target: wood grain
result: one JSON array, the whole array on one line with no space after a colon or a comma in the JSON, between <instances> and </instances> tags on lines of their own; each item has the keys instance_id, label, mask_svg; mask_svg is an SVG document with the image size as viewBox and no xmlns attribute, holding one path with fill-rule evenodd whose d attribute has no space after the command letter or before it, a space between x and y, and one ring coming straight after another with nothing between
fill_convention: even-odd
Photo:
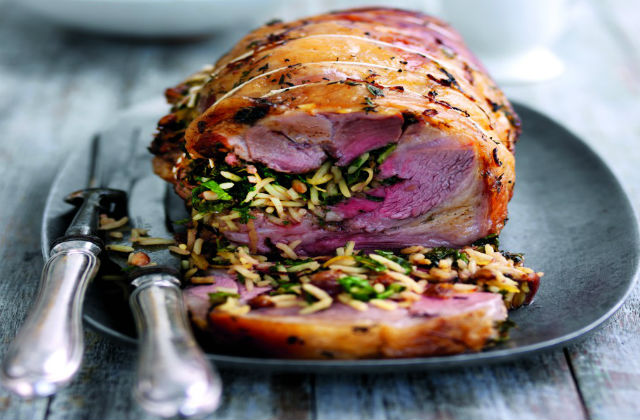
<instances>
[{"instance_id":1,"label":"wood grain","mask_svg":"<svg viewBox=\"0 0 640 420\"><path fill-rule=\"evenodd\" d=\"M66 31L30 15L7 0L0 1L0 113L0 249L0 355L15 334L34 295L42 264L39 248L40 219L46 193L59 166L73 145L86 140L119 109L157 95L161 89L217 57L247 29L241 27L207 40L188 43L131 42ZM579 345L518 362L448 372L380 375L298 375L234 371L222 371L225 387L222 406L210 419L254 418L259 419L393 419L410 418L431 419L538 418L563 419L639 417L640 410L640 315L637 310L640 298L637 290L619 313L598 332ZM640 149L636 146L640 136L640 77L638 55L640 39L636 23L640 5L633 1L609 0L604 5L594 2L573 2L570 26L555 48L568 68L560 79L536 85L507 87L507 94L556 118L587 141L612 167L635 204L640 209L640 169ZM135 352L88 331L85 364L74 383L54 397L24 402L0 390L0 419L66 419L85 418L128 419L151 418L131 400ZM282 12L291 16L301 11L289 6ZM343 2L326 2L329 8L343 7ZM311 13L317 5L302 8Z\"/></svg>"},{"instance_id":2,"label":"wood grain","mask_svg":"<svg viewBox=\"0 0 640 420\"><path fill-rule=\"evenodd\" d=\"M544 86L519 87L507 90L510 95L539 109L553 110L558 120L560 115L563 123L589 143L610 166L627 192L636 210L640 208L640 192L638 163L640 159L640 148L634 146L640 139L640 108L637 101L640 95L640 30L637 24L637 3L617 0L599 1L577 3L572 10L572 20L581 24L572 25L559 44L557 51L566 58L567 70L562 77ZM637 286L622 309L598 331L582 343L566 350L588 414L590 418L599 419L637 418L640 414L640 334L639 318L640 292ZM553 90L567 92L561 95L552 94Z\"/></svg>"},{"instance_id":3,"label":"wood grain","mask_svg":"<svg viewBox=\"0 0 640 420\"><path fill-rule=\"evenodd\" d=\"M617 98L615 105L604 103L593 105L603 114L593 122L593 135L600 144L599 151L611 162L621 159L620 163L614 165L614 171L622 181L630 196L636 210L640 209L640 188L637 183L638 177L637 163L640 159L639 147L629 147L632 141L637 143L640 136L640 111L637 100L640 96L640 28L632 18L633 12L625 9L630 4L619 1L610 1L599 3L594 1L594 16L607 31L607 40L619 56L618 62L614 62L619 76L619 83L598 83L597 90ZM604 419L637 418L640 414L640 329L638 322L640 315L640 292L637 286L631 296L623 307L605 326L588 340L567 350L587 408L593 418ZM615 114L617 109L621 112L616 116L618 124L607 123L605 119Z\"/></svg>"},{"instance_id":4,"label":"wood grain","mask_svg":"<svg viewBox=\"0 0 640 420\"><path fill-rule=\"evenodd\" d=\"M585 418L571 375L561 351L515 363L445 372L416 373L412 374L317 377L315 387L317 419L401 419L405 418L420 419L578 419Z\"/></svg>"}]
</instances>

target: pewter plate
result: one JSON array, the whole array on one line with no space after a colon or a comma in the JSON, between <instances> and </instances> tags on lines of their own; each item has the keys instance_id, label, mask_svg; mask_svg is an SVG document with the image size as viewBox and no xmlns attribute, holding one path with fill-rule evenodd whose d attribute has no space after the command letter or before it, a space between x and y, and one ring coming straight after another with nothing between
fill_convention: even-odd
<instances>
[{"instance_id":1,"label":"pewter plate","mask_svg":"<svg viewBox=\"0 0 640 420\"><path fill-rule=\"evenodd\" d=\"M639 241L636 218L628 199L608 167L586 144L553 120L523 105L516 105L516 110L523 120L523 134L517 147L517 180L514 196L509 208L509 221L501 236L502 249L525 253L527 265L545 273L537 296L532 304L511 313L511 319L517 323L508 342L477 353L440 357L379 360L336 361L318 361L260 358L208 353L209 358L219 366L239 368L313 372L364 371L393 371L448 368L513 360L569 343L592 331L618 310L633 286L638 269ZM104 156L104 164L112 171L119 170L116 156L125 150L134 155L134 165L150 166L150 156L146 150L157 120L168 110L161 100L140 105L121 114L102 134L108 141L110 152ZM59 173L50 191L43 221L42 252L47 256L51 240L62 234L73 211L62 199L67 193L84 187L88 169L88 145L79 147ZM107 336L128 344L135 344L135 331L121 288L106 287L102 282L94 282L87 295L84 318L87 324ZM136 129L141 130L140 141L131 146L131 133Z\"/></svg>"}]
</instances>

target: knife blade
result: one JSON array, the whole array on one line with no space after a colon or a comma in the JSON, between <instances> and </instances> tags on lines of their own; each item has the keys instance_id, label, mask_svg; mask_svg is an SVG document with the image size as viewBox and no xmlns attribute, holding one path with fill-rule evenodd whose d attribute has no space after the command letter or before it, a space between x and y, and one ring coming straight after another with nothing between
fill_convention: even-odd
<instances>
[{"instance_id":1,"label":"knife blade","mask_svg":"<svg viewBox=\"0 0 640 420\"><path fill-rule=\"evenodd\" d=\"M0 381L5 388L24 398L51 395L71 381L81 365L84 348L82 325L82 307L87 286L98 270L100 263L99 256L105 246L97 233L98 215L115 203L122 209L126 196L123 191L103 187L100 166L100 136L95 136L92 141L87 189L69 195L68 202L80 204L73 220L63 236L55 241L43 270L37 295L26 319L5 355L0 372Z\"/></svg>"},{"instance_id":2,"label":"knife blade","mask_svg":"<svg viewBox=\"0 0 640 420\"><path fill-rule=\"evenodd\" d=\"M136 324L139 340L139 352L137 364L137 376L134 388L134 396L140 405L148 411L161 416L171 416L180 415L184 417L207 414L215 410L219 404L222 387L220 377L208 361L194 339L187 317L180 284L180 272L181 258L170 252L166 245L145 247L145 252L156 265L139 267L129 274L134 288L129 300ZM129 214L135 227L146 229L151 237L172 238L173 234L166 216L166 201L168 197L168 185L153 174L136 181L131 191L129 202Z\"/></svg>"}]
</instances>

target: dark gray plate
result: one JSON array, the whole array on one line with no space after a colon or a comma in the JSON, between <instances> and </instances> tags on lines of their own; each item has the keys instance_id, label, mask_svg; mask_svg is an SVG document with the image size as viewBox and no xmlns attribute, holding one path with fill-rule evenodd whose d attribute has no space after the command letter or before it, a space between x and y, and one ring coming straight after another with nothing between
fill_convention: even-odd
<instances>
[{"instance_id":1,"label":"dark gray plate","mask_svg":"<svg viewBox=\"0 0 640 420\"><path fill-rule=\"evenodd\" d=\"M437 369L510 360L568 343L598 327L618 309L632 288L638 267L639 242L636 219L630 204L618 182L600 158L583 142L554 121L525 106L517 105L516 109L523 121L523 134L517 148L517 183L514 197L510 205L509 221L501 236L502 248L525 253L527 265L545 273L538 295L532 304L512 313L511 317L517 324L508 342L479 353L443 357L379 360L341 361L306 361L254 358L208 353L211 360L222 366L318 372L355 371L393 371L423 369ZM71 157L54 182L44 215L42 235L43 254L47 255L51 241L62 233L68 221L70 208L61 200L68 192L82 188L86 178L88 150L82 148ZM92 327L108 336L130 344L135 343L133 325L122 297L122 290L112 290L94 283L89 290L85 306L85 321ZM123 113L112 127L103 132L114 149L127 150L133 128L141 128L143 140L134 152L139 165L149 166L149 156L144 149L157 119L167 109L160 101L153 101Z\"/></svg>"}]
</instances>

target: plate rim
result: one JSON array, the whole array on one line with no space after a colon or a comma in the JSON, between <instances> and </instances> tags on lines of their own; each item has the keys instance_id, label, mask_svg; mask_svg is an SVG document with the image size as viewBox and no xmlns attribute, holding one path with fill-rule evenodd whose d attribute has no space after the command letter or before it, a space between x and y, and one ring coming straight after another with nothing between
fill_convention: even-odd
<instances>
[{"instance_id":1,"label":"plate rim","mask_svg":"<svg viewBox=\"0 0 640 420\"><path fill-rule=\"evenodd\" d=\"M244 369L258 368L270 370L293 371L323 373L319 369L338 368L342 370L361 371L374 367L378 369L387 370L394 368L419 368L433 370L484 364L502 363L543 352L548 352L561 346L570 344L587 337L598 329L623 306L640 279L640 218L622 183L603 158L587 143L569 129L548 115L518 101L511 101L515 108L523 109L547 120L564 130L584 147L585 152L598 161L622 194L626 206L632 215L633 241L635 246L633 274L622 297L601 316L584 327L558 337L518 347L442 356L381 359L330 360L246 357L205 352L206 358L225 367ZM68 168L77 156L85 150L82 146L69 155L54 179L48 192L41 222L41 249L45 262L48 257L49 241L47 229L48 217L54 204L53 192ZM110 339L131 346L136 346L138 340L104 325L84 312L83 319L85 324ZM116 113L116 118L131 114L143 108L157 105L160 101L159 97L135 104ZM101 126L98 132L106 128Z\"/></svg>"}]
</instances>

